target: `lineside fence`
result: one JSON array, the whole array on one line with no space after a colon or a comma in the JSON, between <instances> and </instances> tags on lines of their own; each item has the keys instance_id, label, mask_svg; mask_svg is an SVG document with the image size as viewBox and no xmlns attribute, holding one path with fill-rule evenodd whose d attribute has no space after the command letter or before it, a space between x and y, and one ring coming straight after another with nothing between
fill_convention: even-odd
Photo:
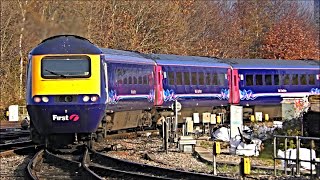
<instances>
[{"instance_id":1,"label":"lineside fence","mask_svg":"<svg viewBox=\"0 0 320 180\"><path fill-rule=\"evenodd\" d=\"M310 163L310 167L309 165L310 170L310 174L309 174L311 179L316 178L320 178L320 160L319 158L315 159L312 155L313 155L312 151L315 145L315 142L319 142L317 143L320 144L320 138L314 137L292 136L273 135L274 151L274 175L276 176L277 173L276 168L276 160L283 160L284 162L284 169L286 177L288 175L288 171L291 171L291 176L301 177L301 162L306 162ZM306 156L306 154L301 154L300 150L302 141L310 144L309 149L310 154L309 155L310 157L307 161L306 158L301 158ZM296 149L295 153L297 154L295 155L287 155L288 145L288 140L290 141L291 140L295 141ZM284 158L280 157L278 157L277 152L280 148L277 148L277 144L284 141ZM304 174L308 175L305 172L307 171L303 171L303 175Z\"/></svg>"}]
</instances>

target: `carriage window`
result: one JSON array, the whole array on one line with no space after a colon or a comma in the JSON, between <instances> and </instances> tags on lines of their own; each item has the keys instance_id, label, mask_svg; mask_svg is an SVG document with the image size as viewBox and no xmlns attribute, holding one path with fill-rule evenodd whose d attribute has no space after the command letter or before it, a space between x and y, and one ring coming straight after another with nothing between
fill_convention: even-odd
<instances>
[{"instance_id":1,"label":"carriage window","mask_svg":"<svg viewBox=\"0 0 320 180\"><path fill-rule=\"evenodd\" d=\"M192 72L191 74L192 80L192 85L197 85L197 73L196 72Z\"/></svg>"},{"instance_id":2,"label":"carriage window","mask_svg":"<svg viewBox=\"0 0 320 180\"><path fill-rule=\"evenodd\" d=\"M263 85L262 76L263 75L256 75L256 85Z\"/></svg>"},{"instance_id":3,"label":"carriage window","mask_svg":"<svg viewBox=\"0 0 320 180\"><path fill-rule=\"evenodd\" d=\"M176 85L182 85L182 72L176 72Z\"/></svg>"},{"instance_id":4,"label":"carriage window","mask_svg":"<svg viewBox=\"0 0 320 180\"><path fill-rule=\"evenodd\" d=\"M309 85L315 85L315 75L311 74L309 74L308 77L309 81Z\"/></svg>"},{"instance_id":5,"label":"carriage window","mask_svg":"<svg viewBox=\"0 0 320 180\"><path fill-rule=\"evenodd\" d=\"M286 85L290 85L290 76L288 74L284 74L286 75L283 75L283 84Z\"/></svg>"},{"instance_id":6,"label":"carriage window","mask_svg":"<svg viewBox=\"0 0 320 180\"><path fill-rule=\"evenodd\" d=\"M268 85L272 85L272 76L270 75L265 75L265 84Z\"/></svg>"},{"instance_id":7,"label":"carriage window","mask_svg":"<svg viewBox=\"0 0 320 180\"><path fill-rule=\"evenodd\" d=\"M128 84L127 78L125 76L124 80L124 84Z\"/></svg>"},{"instance_id":8,"label":"carriage window","mask_svg":"<svg viewBox=\"0 0 320 180\"><path fill-rule=\"evenodd\" d=\"M274 85L279 85L280 84L279 75L278 74L274 74Z\"/></svg>"},{"instance_id":9,"label":"carriage window","mask_svg":"<svg viewBox=\"0 0 320 180\"><path fill-rule=\"evenodd\" d=\"M190 85L190 76L189 72L184 72L184 84L186 85Z\"/></svg>"},{"instance_id":10,"label":"carriage window","mask_svg":"<svg viewBox=\"0 0 320 180\"><path fill-rule=\"evenodd\" d=\"M212 74L213 78L212 77L213 83L211 84L215 85L218 85L218 75L216 73Z\"/></svg>"},{"instance_id":11,"label":"carriage window","mask_svg":"<svg viewBox=\"0 0 320 180\"><path fill-rule=\"evenodd\" d=\"M133 84L137 84L137 78L135 77L133 77Z\"/></svg>"},{"instance_id":12,"label":"carriage window","mask_svg":"<svg viewBox=\"0 0 320 180\"><path fill-rule=\"evenodd\" d=\"M220 74L222 73L218 74L218 85L223 86L224 86L225 78L225 74Z\"/></svg>"},{"instance_id":13,"label":"carriage window","mask_svg":"<svg viewBox=\"0 0 320 180\"><path fill-rule=\"evenodd\" d=\"M129 77L128 80L128 84L132 84L132 77Z\"/></svg>"},{"instance_id":14,"label":"carriage window","mask_svg":"<svg viewBox=\"0 0 320 180\"><path fill-rule=\"evenodd\" d=\"M168 72L169 83L170 85L174 85L175 84L174 81L174 72Z\"/></svg>"},{"instance_id":15,"label":"carriage window","mask_svg":"<svg viewBox=\"0 0 320 180\"><path fill-rule=\"evenodd\" d=\"M211 85L210 77L210 73L205 73L205 84L207 85Z\"/></svg>"},{"instance_id":16,"label":"carriage window","mask_svg":"<svg viewBox=\"0 0 320 180\"><path fill-rule=\"evenodd\" d=\"M199 85L205 85L205 82L204 79L205 81L204 77L204 73L202 72L198 74L199 76Z\"/></svg>"},{"instance_id":17,"label":"carriage window","mask_svg":"<svg viewBox=\"0 0 320 180\"><path fill-rule=\"evenodd\" d=\"M138 79L138 84L143 84L143 77L140 76Z\"/></svg>"},{"instance_id":18,"label":"carriage window","mask_svg":"<svg viewBox=\"0 0 320 180\"><path fill-rule=\"evenodd\" d=\"M253 84L253 75L246 75L246 86L252 86Z\"/></svg>"},{"instance_id":19,"label":"carriage window","mask_svg":"<svg viewBox=\"0 0 320 180\"><path fill-rule=\"evenodd\" d=\"M144 75L143 80L143 84L148 85L148 76L146 75Z\"/></svg>"},{"instance_id":20,"label":"carriage window","mask_svg":"<svg viewBox=\"0 0 320 180\"><path fill-rule=\"evenodd\" d=\"M300 77L300 85L307 85L307 78L306 74L301 74Z\"/></svg>"},{"instance_id":21,"label":"carriage window","mask_svg":"<svg viewBox=\"0 0 320 180\"><path fill-rule=\"evenodd\" d=\"M125 70L123 69L117 69L117 76L118 78L124 75L125 74Z\"/></svg>"},{"instance_id":22,"label":"carriage window","mask_svg":"<svg viewBox=\"0 0 320 180\"><path fill-rule=\"evenodd\" d=\"M298 85L299 84L298 79L298 74L292 74L292 85Z\"/></svg>"},{"instance_id":23,"label":"carriage window","mask_svg":"<svg viewBox=\"0 0 320 180\"><path fill-rule=\"evenodd\" d=\"M153 82L154 80L153 73L149 72L147 72L151 74L148 75L148 83L151 87L154 83Z\"/></svg>"}]
</instances>

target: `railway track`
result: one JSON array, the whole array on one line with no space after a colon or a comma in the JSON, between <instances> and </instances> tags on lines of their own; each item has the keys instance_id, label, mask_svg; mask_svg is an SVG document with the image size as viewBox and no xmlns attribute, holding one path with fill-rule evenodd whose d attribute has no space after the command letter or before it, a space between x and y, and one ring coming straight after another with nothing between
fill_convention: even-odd
<instances>
[{"instance_id":1,"label":"railway track","mask_svg":"<svg viewBox=\"0 0 320 180\"><path fill-rule=\"evenodd\" d=\"M61 155L51 153L47 150L42 149L32 158L27 167L28 176L32 179L97 179L83 168L81 163L83 154L79 153L75 154L65 154L67 155L59 154Z\"/></svg>"},{"instance_id":2,"label":"railway track","mask_svg":"<svg viewBox=\"0 0 320 180\"><path fill-rule=\"evenodd\" d=\"M109 178L111 177L125 179L204 179L202 180L209 179L228 179L227 177L215 176L210 175L206 174L189 172L163 168L158 167L144 164L137 163L119 159L114 158L97 152L93 150L88 151L90 152L86 152L84 160L84 166L91 171L96 177L101 178Z\"/></svg>"},{"instance_id":3,"label":"railway track","mask_svg":"<svg viewBox=\"0 0 320 180\"><path fill-rule=\"evenodd\" d=\"M163 168L121 160L97 152L93 150L88 150L87 147L81 147L77 152L66 154L55 154L46 150L41 150L32 158L27 167L28 174L31 179L229 179L225 177L215 176L205 174L189 172Z\"/></svg>"},{"instance_id":4,"label":"railway track","mask_svg":"<svg viewBox=\"0 0 320 180\"><path fill-rule=\"evenodd\" d=\"M30 140L25 140L27 141L12 142L4 144L0 144L0 153L5 152L3 151L15 150L19 148L30 146L34 145L34 143Z\"/></svg>"},{"instance_id":5,"label":"railway track","mask_svg":"<svg viewBox=\"0 0 320 180\"><path fill-rule=\"evenodd\" d=\"M25 138L30 136L30 131L28 130L23 130L15 128L10 128L12 129L1 129L0 134L0 144L5 144L6 142L16 140L21 138Z\"/></svg>"},{"instance_id":6,"label":"railway track","mask_svg":"<svg viewBox=\"0 0 320 180\"><path fill-rule=\"evenodd\" d=\"M37 150L37 148L33 145L25 145L27 146L15 147L11 149L3 150L0 146L1 151L0 154L0 158L6 157L10 157L18 155L24 155L35 154Z\"/></svg>"}]
</instances>

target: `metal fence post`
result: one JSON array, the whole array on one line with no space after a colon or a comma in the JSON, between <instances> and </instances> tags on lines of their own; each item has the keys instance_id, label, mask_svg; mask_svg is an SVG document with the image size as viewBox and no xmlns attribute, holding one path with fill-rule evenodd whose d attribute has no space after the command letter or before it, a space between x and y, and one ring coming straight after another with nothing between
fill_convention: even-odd
<instances>
[{"instance_id":1,"label":"metal fence post","mask_svg":"<svg viewBox=\"0 0 320 180\"><path fill-rule=\"evenodd\" d=\"M288 139L286 137L285 139L285 152L284 150L285 154L284 153L285 157L285 176L287 176L287 162L288 164L286 152L287 150L287 143Z\"/></svg>"},{"instance_id":2,"label":"metal fence post","mask_svg":"<svg viewBox=\"0 0 320 180\"><path fill-rule=\"evenodd\" d=\"M310 176L312 179L312 163L313 165L312 156L312 152L313 144L313 140L311 140L310 143Z\"/></svg>"},{"instance_id":3,"label":"metal fence post","mask_svg":"<svg viewBox=\"0 0 320 180\"><path fill-rule=\"evenodd\" d=\"M276 177L276 159L275 158L277 157L276 152L276 147L277 137L274 137L274 143L273 141L274 145L274 174Z\"/></svg>"},{"instance_id":4,"label":"metal fence post","mask_svg":"<svg viewBox=\"0 0 320 180\"><path fill-rule=\"evenodd\" d=\"M296 138L296 145L297 143L296 152L296 175L299 176L300 176L300 164L299 160L300 156L299 158L300 152L300 141L299 136L294 137Z\"/></svg>"}]
</instances>

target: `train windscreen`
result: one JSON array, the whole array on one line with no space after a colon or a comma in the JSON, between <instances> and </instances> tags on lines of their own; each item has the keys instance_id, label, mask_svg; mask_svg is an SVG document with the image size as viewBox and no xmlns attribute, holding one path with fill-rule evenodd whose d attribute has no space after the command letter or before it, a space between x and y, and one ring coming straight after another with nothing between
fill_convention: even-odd
<instances>
[{"instance_id":1,"label":"train windscreen","mask_svg":"<svg viewBox=\"0 0 320 180\"><path fill-rule=\"evenodd\" d=\"M88 56L66 57L58 56L60 57L44 57L41 62L41 74L42 78L50 79L55 78L87 78L91 76L90 59Z\"/></svg>"}]
</instances>

